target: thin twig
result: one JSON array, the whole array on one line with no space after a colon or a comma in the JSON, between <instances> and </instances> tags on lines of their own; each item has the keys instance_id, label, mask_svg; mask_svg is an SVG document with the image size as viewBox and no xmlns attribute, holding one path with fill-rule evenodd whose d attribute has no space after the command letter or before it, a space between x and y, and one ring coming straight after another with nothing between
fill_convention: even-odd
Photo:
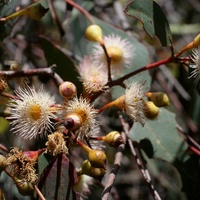
<instances>
[{"instance_id":1,"label":"thin twig","mask_svg":"<svg viewBox=\"0 0 200 200\"><path fill-rule=\"evenodd\" d=\"M4 151L4 152L8 153L9 151L4 145L0 144L0 150Z\"/></svg>"},{"instance_id":2,"label":"thin twig","mask_svg":"<svg viewBox=\"0 0 200 200\"><path fill-rule=\"evenodd\" d=\"M106 56L107 61L108 75L108 82L111 82L112 81L111 72L111 59L109 55L108 54L106 47L104 43L101 44L101 45L103 49Z\"/></svg>"},{"instance_id":3,"label":"thin twig","mask_svg":"<svg viewBox=\"0 0 200 200\"><path fill-rule=\"evenodd\" d=\"M91 13L89 13L83 8L73 1L71 0L65 0L65 1L77 9L89 20L91 24L95 24L93 18L92 20L92 16L89 14Z\"/></svg>"},{"instance_id":4,"label":"thin twig","mask_svg":"<svg viewBox=\"0 0 200 200\"><path fill-rule=\"evenodd\" d=\"M40 68L27 70L13 71L0 71L0 76L6 76L8 78L21 77L38 76L45 76L43 75L49 76L55 81L57 85L61 84L63 81L61 77L56 73L53 70L55 69L56 65L52 65L52 66L44 68Z\"/></svg>"},{"instance_id":5,"label":"thin twig","mask_svg":"<svg viewBox=\"0 0 200 200\"><path fill-rule=\"evenodd\" d=\"M117 174L121 166L122 157L122 153L125 147L125 144L122 144L118 147L117 152L115 156L115 159L113 168L112 168L107 180L104 190L102 193L101 200L107 200L111 191L113 184L115 180ZM126 137L125 136L125 135L122 131L122 136Z\"/></svg>"},{"instance_id":6,"label":"thin twig","mask_svg":"<svg viewBox=\"0 0 200 200\"><path fill-rule=\"evenodd\" d=\"M35 184L34 187L34 188L38 195L40 199L41 200L47 200L45 198L39 189Z\"/></svg>"},{"instance_id":7,"label":"thin twig","mask_svg":"<svg viewBox=\"0 0 200 200\"><path fill-rule=\"evenodd\" d=\"M49 0L49 6L53 21L54 21L58 28L60 35L63 36L65 35L65 32L59 19L56 12L53 2L53 0Z\"/></svg>"},{"instance_id":8,"label":"thin twig","mask_svg":"<svg viewBox=\"0 0 200 200\"><path fill-rule=\"evenodd\" d=\"M161 200L161 198L158 193L154 187L154 185L152 183L151 177L148 170L143 162L142 155L139 150L137 154L137 152L136 149L133 144L131 139L128 137L129 131L129 125L126 123L125 122L122 116L120 114L120 120L125 132L127 139L131 152L135 158L136 160L136 162L143 176L152 195L155 200Z\"/></svg>"},{"instance_id":9,"label":"thin twig","mask_svg":"<svg viewBox=\"0 0 200 200\"><path fill-rule=\"evenodd\" d=\"M186 138L189 146L190 144L191 146L191 144L200 151L200 146L191 136L187 134L185 130L179 125L177 123L176 127L180 133L182 133Z\"/></svg>"}]
</instances>

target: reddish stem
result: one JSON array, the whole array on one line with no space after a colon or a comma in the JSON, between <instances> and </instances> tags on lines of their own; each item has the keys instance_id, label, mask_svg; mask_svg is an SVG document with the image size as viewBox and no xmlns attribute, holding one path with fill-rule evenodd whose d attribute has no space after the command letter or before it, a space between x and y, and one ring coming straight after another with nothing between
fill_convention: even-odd
<instances>
[{"instance_id":1,"label":"reddish stem","mask_svg":"<svg viewBox=\"0 0 200 200\"><path fill-rule=\"evenodd\" d=\"M89 13L83 8L73 1L71 0L65 0L65 1L77 9L89 20L91 24L95 24L94 21Z\"/></svg>"}]
</instances>

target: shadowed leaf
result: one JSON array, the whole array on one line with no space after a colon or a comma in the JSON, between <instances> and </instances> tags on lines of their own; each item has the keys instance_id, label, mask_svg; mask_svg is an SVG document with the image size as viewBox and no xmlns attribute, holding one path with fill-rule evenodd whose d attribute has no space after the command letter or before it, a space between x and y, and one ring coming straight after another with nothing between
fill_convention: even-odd
<instances>
[{"instance_id":1,"label":"shadowed leaf","mask_svg":"<svg viewBox=\"0 0 200 200\"><path fill-rule=\"evenodd\" d=\"M154 120L150 121L150 120L146 121L146 123L144 127L137 123L136 122L130 131L130 136L132 140L135 140L139 142L144 139L146 138L147 139L151 142L155 152L154 157L158 157L164 159L168 161L173 161L180 151L182 151L186 150L187 146L184 141L184 138L180 136L176 129L176 125L175 116L174 114L165 109L160 109L160 112L158 117Z\"/></svg>"},{"instance_id":2,"label":"shadowed leaf","mask_svg":"<svg viewBox=\"0 0 200 200\"><path fill-rule=\"evenodd\" d=\"M47 167L46 167L41 175L41 177L38 186L45 198L49 200L59 200L63 199L72 200L78 200L79 196L73 191L72 187L77 181L77 177L76 172L74 167L65 154L59 154L55 159L51 161Z\"/></svg>"}]
</instances>

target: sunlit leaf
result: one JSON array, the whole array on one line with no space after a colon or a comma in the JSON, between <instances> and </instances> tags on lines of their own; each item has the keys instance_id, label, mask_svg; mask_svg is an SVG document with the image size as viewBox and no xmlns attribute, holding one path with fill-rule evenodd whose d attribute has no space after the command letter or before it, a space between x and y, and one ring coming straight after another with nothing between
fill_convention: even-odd
<instances>
[{"instance_id":1,"label":"sunlit leaf","mask_svg":"<svg viewBox=\"0 0 200 200\"><path fill-rule=\"evenodd\" d=\"M152 0L134 0L126 5L125 9L125 13L128 15L133 17L139 20L143 25L146 32L152 37L155 35L158 37L163 47L164 46L168 46L172 45L170 40L172 39L169 24L166 17L161 8L157 3Z\"/></svg>"}]
</instances>

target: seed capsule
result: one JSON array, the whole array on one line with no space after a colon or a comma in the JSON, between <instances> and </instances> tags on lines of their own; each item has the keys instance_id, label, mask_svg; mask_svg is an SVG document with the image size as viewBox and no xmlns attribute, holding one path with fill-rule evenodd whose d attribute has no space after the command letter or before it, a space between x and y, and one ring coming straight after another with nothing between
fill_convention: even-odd
<instances>
[{"instance_id":1,"label":"seed capsule","mask_svg":"<svg viewBox=\"0 0 200 200\"><path fill-rule=\"evenodd\" d=\"M85 160L82 165L81 174L85 174L98 179L103 179L101 178L105 175L106 171L105 169L101 168L97 168L93 167L89 161L87 160Z\"/></svg>"},{"instance_id":2,"label":"seed capsule","mask_svg":"<svg viewBox=\"0 0 200 200\"><path fill-rule=\"evenodd\" d=\"M112 147L117 147L122 144L124 143L123 139L119 132L115 131L113 131L107 134L107 135L102 137L102 140Z\"/></svg>"},{"instance_id":3,"label":"seed capsule","mask_svg":"<svg viewBox=\"0 0 200 200\"><path fill-rule=\"evenodd\" d=\"M33 194L34 190L33 185L29 182L22 180L19 179L15 177L14 180L20 194L24 196L28 196Z\"/></svg>"},{"instance_id":4,"label":"seed capsule","mask_svg":"<svg viewBox=\"0 0 200 200\"><path fill-rule=\"evenodd\" d=\"M101 168L105 169L106 157L105 153L104 152L100 150L96 150L90 149L90 151L88 153L88 159L93 167L97 168Z\"/></svg>"},{"instance_id":5,"label":"seed capsule","mask_svg":"<svg viewBox=\"0 0 200 200\"><path fill-rule=\"evenodd\" d=\"M143 111L145 116L149 119L153 120L154 119L158 116L159 112L159 108L156 106L155 105L152 101L144 101L144 107Z\"/></svg>"},{"instance_id":6,"label":"seed capsule","mask_svg":"<svg viewBox=\"0 0 200 200\"><path fill-rule=\"evenodd\" d=\"M147 92L146 95L157 107L162 107L171 105L170 104L169 99L167 95L168 94L166 94L162 92Z\"/></svg>"}]
</instances>

